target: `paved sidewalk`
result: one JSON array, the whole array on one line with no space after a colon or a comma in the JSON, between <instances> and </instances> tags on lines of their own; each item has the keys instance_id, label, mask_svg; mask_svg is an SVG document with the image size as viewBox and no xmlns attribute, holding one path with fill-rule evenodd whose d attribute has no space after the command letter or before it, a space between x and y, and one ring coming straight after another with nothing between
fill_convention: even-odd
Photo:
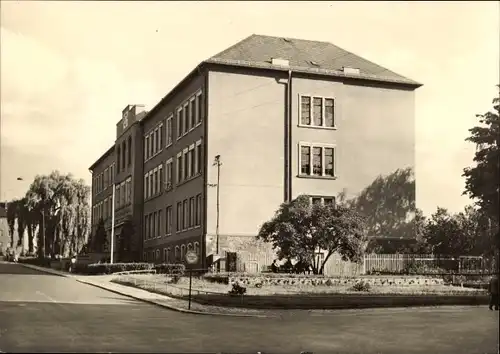
<instances>
[{"instance_id":1,"label":"paved sidewalk","mask_svg":"<svg viewBox=\"0 0 500 354\"><path fill-rule=\"evenodd\" d=\"M102 289L132 298L136 300L149 303L179 312L196 314L226 316L241 317L276 317L275 315L267 314L260 310L251 310L236 309L214 306L208 306L195 303L192 303L191 310L188 309L188 301L179 299L172 298L167 296L141 289L115 283L110 281L116 276L111 275L93 276L78 275L43 267L36 266L28 264L18 263L28 268L56 275L72 278L81 283L101 288Z\"/></svg>"}]
</instances>

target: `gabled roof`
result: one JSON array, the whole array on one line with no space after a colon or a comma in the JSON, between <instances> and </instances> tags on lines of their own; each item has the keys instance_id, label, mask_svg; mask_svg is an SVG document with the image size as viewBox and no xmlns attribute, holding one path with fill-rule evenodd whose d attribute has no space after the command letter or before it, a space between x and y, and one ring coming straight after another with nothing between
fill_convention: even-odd
<instances>
[{"instance_id":1,"label":"gabled roof","mask_svg":"<svg viewBox=\"0 0 500 354\"><path fill-rule=\"evenodd\" d=\"M225 50L204 61L210 63L242 66L256 68L268 68L276 70L277 66L271 63L272 58L284 59L289 61L289 69L300 72L342 77L348 77L404 84L417 87L421 86L421 84L365 59L328 42L276 37L253 34ZM343 67L359 69L360 74L348 74L343 72Z\"/></svg>"}]
</instances>

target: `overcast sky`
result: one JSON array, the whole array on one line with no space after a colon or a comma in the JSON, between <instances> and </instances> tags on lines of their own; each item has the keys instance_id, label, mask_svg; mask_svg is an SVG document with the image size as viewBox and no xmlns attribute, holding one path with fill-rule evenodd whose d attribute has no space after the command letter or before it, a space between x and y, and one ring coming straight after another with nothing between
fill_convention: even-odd
<instances>
[{"instance_id":1,"label":"overcast sky","mask_svg":"<svg viewBox=\"0 0 500 354\"><path fill-rule=\"evenodd\" d=\"M475 147L464 141L470 128L476 123L475 114L490 110L499 80L499 2L425 2L419 3L301 2L83 2L1 1L1 199L22 196L35 174L46 174L55 169L92 181L87 168L114 142L116 124L126 104L142 103L151 108L200 62L253 33L331 42L425 85L416 92L417 137L416 156L417 204L428 215L439 205L456 212L471 201L462 195L464 184L462 169L471 163ZM27 182L15 181L21 175Z\"/></svg>"}]
</instances>

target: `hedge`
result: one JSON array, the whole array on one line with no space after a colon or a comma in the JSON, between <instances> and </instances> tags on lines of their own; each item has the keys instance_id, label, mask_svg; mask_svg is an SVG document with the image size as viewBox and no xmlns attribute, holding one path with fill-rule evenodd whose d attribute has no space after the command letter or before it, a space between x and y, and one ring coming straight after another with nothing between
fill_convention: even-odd
<instances>
[{"instance_id":1,"label":"hedge","mask_svg":"<svg viewBox=\"0 0 500 354\"><path fill-rule=\"evenodd\" d=\"M361 308L375 308L427 306L460 305L464 306L479 305L487 305L489 300L487 295L374 295L370 294L364 295L345 295L327 296L323 295L291 296L281 296L277 295L269 296L249 296L245 295L239 296L196 294L192 296L192 301L205 305L228 307L250 308L259 309L338 309Z\"/></svg>"},{"instance_id":2,"label":"hedge","mask_svg":"<svg viewBox=\"0 0 500 354\"><path fill-rule=\"evenodd\" d=\"M49 258L28 257L27 257L19 257L18 259L18 263L24 264L28 264L38 266L50 268L51 266L51 259Z\"/></svg>"},{"instance_id":3,"label":"hedge","mask_svg":"<svg viewBox=\"0 0 500 354\"><path fill-rule=\"evenodd\" d=\"M157 265L150 263L112 263L114 264L106 263L80 264L77 262L74 268L74 273L89 275L100 275L139 270L154 270L158 273L163 274L175 274L182 275L185 268L183 264L157 264Z\"/></svg>"}]
</instances>

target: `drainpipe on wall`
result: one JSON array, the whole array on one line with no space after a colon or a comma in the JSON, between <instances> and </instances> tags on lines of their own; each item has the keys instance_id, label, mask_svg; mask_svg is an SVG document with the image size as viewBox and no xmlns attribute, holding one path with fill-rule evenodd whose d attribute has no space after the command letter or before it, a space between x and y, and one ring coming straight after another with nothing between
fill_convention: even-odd
<instances>
[{"instance_id":1,"label":"drainpipe on wall","mask_svg":"<svg viewBox=\"0 0 500 354\"><path fill-rule=\"evenodd\" d=\"M291 201L292 197L292 112L292 70L288 70L287 95L287 130L287 135L286 139L287 143L287 158L286 156L287 164L287 174L286 172L287 179L286 202Z\"/></svg>"}]
</instances>

